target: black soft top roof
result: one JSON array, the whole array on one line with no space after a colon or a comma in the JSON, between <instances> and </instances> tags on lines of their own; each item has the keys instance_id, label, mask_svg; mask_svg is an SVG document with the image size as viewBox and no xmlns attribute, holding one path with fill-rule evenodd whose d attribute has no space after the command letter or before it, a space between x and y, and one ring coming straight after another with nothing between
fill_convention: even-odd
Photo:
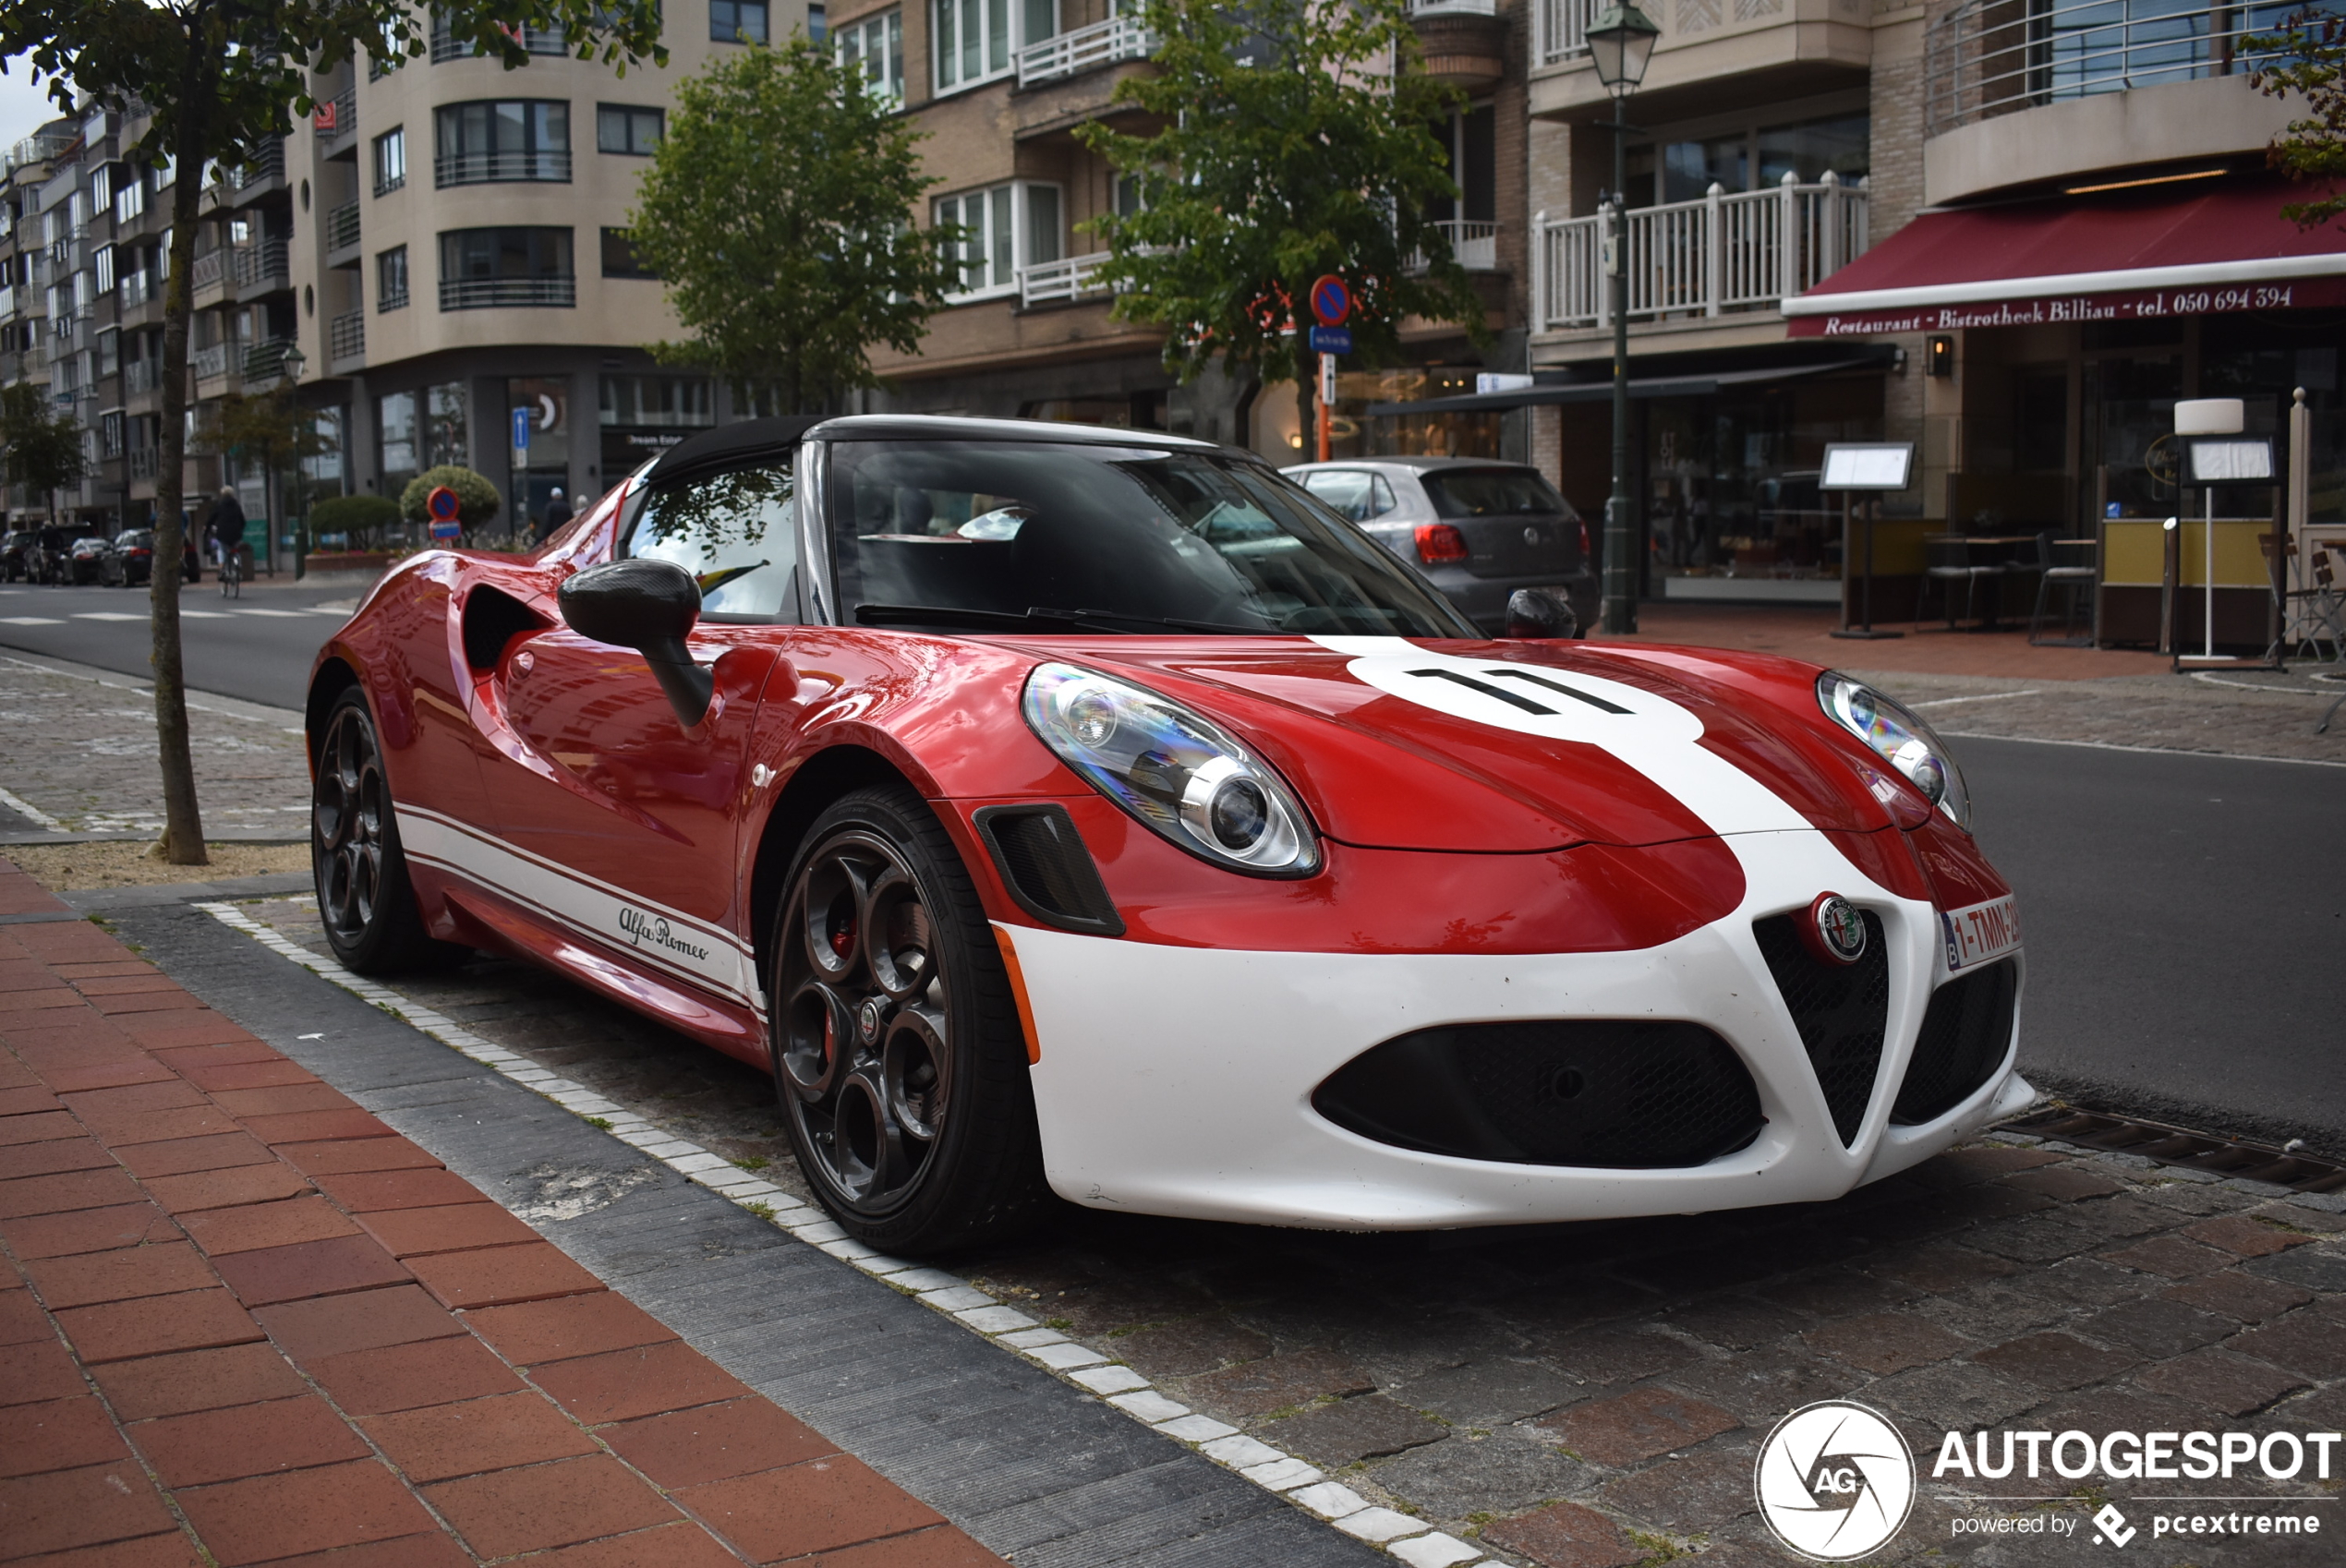
<instances>
[{"instance_id":1,"label":"black soft top roof","mask_svg":"<svg viewBox=\"0 0 2346 1568\"><path fill-rule=\"evenodd\" d=\"M801 416L756 418L727 424L699 433L660 454L645 476L647 486L660 486L687 481L788 456L806 431L823 421L820 417Z\"/></svg>"}]
</instances>

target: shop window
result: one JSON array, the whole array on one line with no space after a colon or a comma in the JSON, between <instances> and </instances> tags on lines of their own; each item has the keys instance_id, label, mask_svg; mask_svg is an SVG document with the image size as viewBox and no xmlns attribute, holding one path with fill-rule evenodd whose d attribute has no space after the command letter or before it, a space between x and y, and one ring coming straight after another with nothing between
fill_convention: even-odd
<instances>
[{"instance_id":1,"label":"shop window","mask_svg":"<svg viewBox=\"0 0 2346 1568\"><path fill-rule=\"evenodd\" d=\"M467 440L467 396L465 383L458 381L432 385L424 390L424 454L429 466L467 464L470 460Z\"/></svg>"},{"instance_id":2,"label":"shop window","mask_svg":"<svg viewBox=\"0 0 2346 1568\"><path fill-rule=\"evenodd\" d=\"M768 6L766 0L711 0L709 36L713 41L749 43L765 43L768 42Z\"/></svg>"},{"instance_id":3,"label":"shop window","mask_svg":"<svg viewBox=\"0 0 2346 1568\"><path fill-rule=\"evenodd\" d=\"M598 105L598 150L603 153L635 156L650 156L659 145L664 132L664 112L661 108L608 104Z\"/></svg>"},{"instance_id":4,"label":"shop window","mask_svg":"<svg viewBox=\"0 0 2346 1568\"><path fill-rule=\"evenodd\" d=\"M903 91L902 10L898 8L846 24L832 34L836 55L841 65L861 70L870 94L891 103L901 103Z\"/></svg>"},{"instance_id":5,"label":"shop window","mask_svg":"<svg viewBox=\"0 0 2346 1568\"><path fill-rule=\"evenodd\" d=\"M394 486L402 487L418 472L418 394L412 391L386 394L378 399L379 464L386 493L397 494Z\"/></svg>"},{"instance_id":6,"label":"shop window","mask_svg":"<svg viewBox=\"0 0 2346 1568\"><path fill-rule=\"evenodd\" d=\"M955 297L966 301L1012 292L1017 288L1019 269L1062 259L1060 195L1058 187L1026 182L1015 182L936 200L932 208L936 223L959 226L964 231L957 248L964 285Z\"/></svg>"}]
</instances>

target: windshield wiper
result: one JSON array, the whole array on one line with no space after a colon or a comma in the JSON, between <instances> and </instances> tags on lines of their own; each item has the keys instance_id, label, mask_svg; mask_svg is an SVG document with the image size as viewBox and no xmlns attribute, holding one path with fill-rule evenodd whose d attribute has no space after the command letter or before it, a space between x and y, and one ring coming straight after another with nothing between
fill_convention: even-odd
<instances>
[{"instance_id":1,"label":"windshield wiper","mask_svg":"<svg viewBox=\"0 0 2346 1568\"><path fill-rule=\"evenodd\" d=\"M1024 630L1037 626L1094 629L1125 633L1134 625L1242 635L1280 635L1276 627L1245 627L1215 622L1130 615L1113 611L1033 607L1022 613L956 608L888 604L859 604L855 609L856 621L865 625L930 624L965 626L974 629Z\"/></svg>"}]
</instances>

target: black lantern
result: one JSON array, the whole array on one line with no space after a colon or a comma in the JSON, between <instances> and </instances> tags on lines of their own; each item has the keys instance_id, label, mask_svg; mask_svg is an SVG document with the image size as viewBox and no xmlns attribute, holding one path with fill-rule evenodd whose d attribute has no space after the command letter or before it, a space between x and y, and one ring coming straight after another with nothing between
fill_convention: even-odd
<instances>
[{"instance_id":1,"label":"black lantern","mask_svg":"<svg viewBox=\"0 0 2346 1568\"><path fill-rule=\"evenodd\" d=\"M1585 35L1599 80L1616 98L1634 90L1640 85L1661 29L1630 0L1620 0L1602 13L1587 29Z\"/></svg>"}]
</instances>

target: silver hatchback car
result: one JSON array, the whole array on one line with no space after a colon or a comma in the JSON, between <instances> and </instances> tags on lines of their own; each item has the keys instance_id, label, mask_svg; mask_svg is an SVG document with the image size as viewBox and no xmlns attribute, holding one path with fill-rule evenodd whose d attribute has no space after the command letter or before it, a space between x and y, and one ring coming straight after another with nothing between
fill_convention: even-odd
<instances>
[{"instance_id":1,"label":"silver hatchback car","mask_svg":"<svg viewBox=\"0 0 2346 1568\"><path fill-rule=\"evenodd\" d=\"M1566 599L1583 629L1596 623L1601 588L1590 565L1588 532L1578 513L1535 467L1484 459L1422 456L1341 460L1289 466L1282 472L1410 563L1484 631L1499 635L1507 629L1509 597L1518 589L1542 589Z\"/></svg>"}]
</instances>

